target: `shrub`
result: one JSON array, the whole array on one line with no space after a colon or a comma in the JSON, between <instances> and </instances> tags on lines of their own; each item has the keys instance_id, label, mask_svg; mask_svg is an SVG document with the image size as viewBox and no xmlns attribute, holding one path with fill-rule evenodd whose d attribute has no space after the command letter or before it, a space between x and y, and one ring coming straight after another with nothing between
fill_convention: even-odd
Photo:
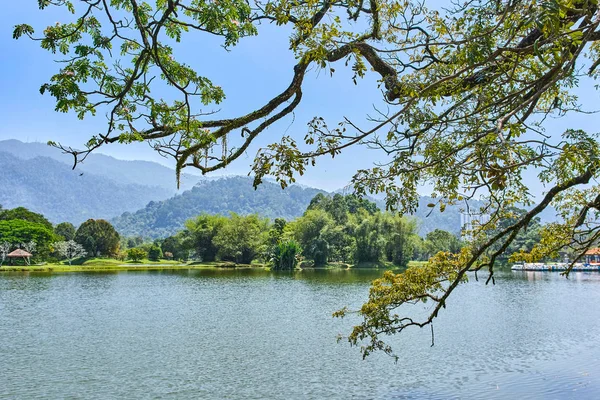
<instances>
[{"instance_id":1,"label":"shrub","mask_svg":"<svg viewBox=\"0 0 600 400\"><path fill-rule=\"evenodd\" d=\"M148 253L148 258L153 261L159 261L163 256L162 250L160 246L156 245L152 245L149 250Z\"/></svg>"},{"instance_id":2,"label":"shrub","mask_svg":"<svg viewBox=\"0 0 600 400\"><path fill-rule=\"evenodd\" d=\"M293 270L298 262L298 256L301 251L299 244L293 240L288 241L280 243L275 246L272 259L273 265L273 270Z\"/></svg>"},{"instance_id":3,"label":"shrub","mask_svg":"<svg viewBox=\"0 0 600 400\"><path fill-rule=\"evenodd\" d=\"M132 248L127 251L127 256L130 260L134 262L138 262L147 257L147 253L143 250L139 248Z\"/></svg>"}]
</instances>

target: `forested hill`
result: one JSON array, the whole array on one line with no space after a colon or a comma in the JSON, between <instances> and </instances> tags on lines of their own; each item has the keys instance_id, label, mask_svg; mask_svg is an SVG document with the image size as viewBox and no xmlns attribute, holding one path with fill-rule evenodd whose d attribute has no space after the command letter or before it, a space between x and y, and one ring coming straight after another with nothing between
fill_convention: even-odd
<instances>
[{"instance_id":1,"label":"forested hill","mask_svg":"<svg viewBox=\"0 0 600 400\"><path fill-rule=\"evenodd\" d=\"M255 213L272 219L278 217L292 219L302 215L313 197L318 193L327 193L321 190L294 185L282 190L278 184L266 181L255 190L252 186L252 178L238 176L201 182L192 189L167 200L150 202L146 207L134 213L127 212L111 221L121 234L127 236L140 236L154 238L165 237L175 233L183 228L185 221L201 213L228 215L231 211L243 215ZM443 214L436 210L427 216L431 209L426 206L432 199L422 196L416 217L419 221L419 232L423 235L437 228L447 230L457 234L460 232L460 210L458 206L448 206ZM383 202L377 201L380 208L384 207Z\"/></svg>"},{"instance_id":2,"label":"forested hill","mask_svg":"<svg viewBox=\"0 0 600 400\"><path fill-rule=\"evenodd\" d=\"M190 190L182 193L168 200L151 202L144 208L134 213L127 212L111 221L115 227L122 235L129 236L139 235L152 238L168 236L175 233L183 227L185 221L201 213L218 214L227 215L231 212L245 215L255 213L268 218L282 218L291 219L302 215L312 198L318 193L326 193L318 189L301 187L296 185L288 187L284 190L277 184L266 181L255 190L252 186L252 178L239 176L214 180L203 181Z\"/></svg>"},{"instance_id":3,"label":"forested hill","mask_svg":"<svg viewBox=\"0 0 600 400\"><path fill-rule=\"evenodd\" d=\"M12 208L22 206L46 216L53 223L68 221L76 225L90 218L112 218L126 211L134 211L146 205L149 201L159 198L167 198L172 194L168 190L158 187L152 187L133 184L120 184L98 175L73 171L68 165L47 157L37 157L24 160L13 155L0 151L0 204L5 208Z\"/></svg>"},{"instance_id":4,"label":"forested hill","mask_svg":"<svg viewBox=\"0 0 600 400\"><path fill-rule=\"evenodd\" d=\"M161 188L160 193L167 193L163 196L156 196L151 200L163 200L175 194L177 190L174 170L154 162L135 160L131 161L118 159L98 153L91 153L85 161L77 166L78 173L91 174L108 179L118 184L125 185L133 184ZM27 160L38 157L47 157L71 167L73 160L72 156L63 153L59 150L42 143L35 142L31 143L25 143L12 139L0 141L0 152L6 152L20 159ZM190 189L202 178L198 176L189 174L181 174L181 186L182 190Z\"/></svg>"},{"instance_id":5,"label":"forested hill","mask_svg":"<svg viewBox=\"0 0 600 400\"><path fill-rule=\"evenodd\" d=\"M255 191L252 186L252 178L240 176L220 179L204 179L189 174L185 178L188 185L201 181L190 189L176 194L174 182L175 171L156 163L141 161L123 161L99 154L92 154L76 171L71 170L70 158L57 150L41 143L25 143L15 140L0 141L0 183L4 189L0 193L0 204L7 208L22 206L45 215L54 223L66 221L78 224L89 218L112 218L119 232L126 236L163 237L174 233L183 227L185 221L203 212L227 215L232 211L241 214L257 213L262 216L273 218L281 217L291 219L302 215L312 198L322 190L295 185L282 190L278 184L266 181ZM423 235L437 228L460 233L460 211L458 206L448 206L444 213L426 207L433 200L423 196L416 216L419 221L419 233ZM383 209L383 201L377 201L378 205Z\"/></svg>"}]
</instances>

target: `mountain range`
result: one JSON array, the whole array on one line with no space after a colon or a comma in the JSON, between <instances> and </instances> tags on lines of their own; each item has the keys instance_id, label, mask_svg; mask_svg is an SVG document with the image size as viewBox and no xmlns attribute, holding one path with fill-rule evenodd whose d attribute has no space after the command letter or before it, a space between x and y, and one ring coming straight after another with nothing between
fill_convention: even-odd
<instances>
[{"instance_id":1,"label":"mountain range","mask_svg":"<svg viewBox=\"0 0 600 400\"><path fill-rule=\"evenodd\" d=\"M168 198L177 192L174 170L155 162L137 160L133 161L117 159L113 157L98 153L91 153L84 161L78 164L75 171L77 175L84 174L89 174L108 179L117 184L128 185L133 184L164 189ZM0 152L4 152L23 160L29 160L39 157L46 157L72 168L73 159L71 155L62 153L59 149L37 142L25 143L18 140L11 139L0 141ZM187 190L194 186L202 177L183 173L182 172L180 186L182 190ZM161 197L160 195L152 200L156 200Z\"/></svg>"},{"instance_id":2,"label":"mountain range","mask_svg":"<svg viewBox=\"0 0 600 400\"><path fill-rule=\"evenodd\" d=\"M54 223L67 221L77 225L90 218L109 219L123 236L163 237L173 234L182 228L186 220L203 212L227 215L231 212L242 214L257 213L263 217L292 219L303 214L311 199L318 193L328 193L322 190L293 184L284 190L275 182L265 181L254 191L251 177L238 176L216 179L208 179L188 174L182 174L182 189L177 193L174 182L175 171L156 162L119 160L102 154L92 154L73 171L71 167L71 158L56 149L40 143L25 143L15 140L0 141L0 203L5 209L22 206L43 214ZM459 234L461 226L461 214L459 206L448 206L443 213L436 209L432 211L426 205L434 201L428 197L422 197L415 217L419 220L420 231L422 235L438 228ZM541 220L552 220L551 211L545 213ZM382 208L383 200L374 200Z\"/></svg>"}]
</instances>

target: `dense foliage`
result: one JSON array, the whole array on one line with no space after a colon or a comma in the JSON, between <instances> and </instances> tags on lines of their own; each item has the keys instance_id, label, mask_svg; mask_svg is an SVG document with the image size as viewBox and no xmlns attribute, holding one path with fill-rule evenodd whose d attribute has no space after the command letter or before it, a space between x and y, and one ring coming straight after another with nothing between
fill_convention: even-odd
<instances>
[{"instance_id":1,"label":"dense foliage","mask_svg":"<svg viewBox=\"0 0 600 400\"><path fill-rule=\"evenodd\" d=\"M71 241L75 238L76 230L75 226L72 223L68 222L63 222L58 224L57 224L54 229L55 233L66 241Z\"/></svg>"},{"instance_id":2,"label":"dense foliage","mask_svg":"<svg viewBox=\"0 0 600 400\"><path fill-rule=\"evenodd\" d=\"M26 221L42 225L51 230L53 229L52 223L47 220L43 215L33 212L23 207L16 207L18 208L4 210L0 210L0 221L5 220L17 220Z\"/></svg>"},{"instance_id":3,"label":"dense foliage","mask_svg":"<svg viewBox=\"0 0 600 400\"><path fill-rule=\"evenodd\" d=\"M213 244L218 250L217 254L221 260L230 261L243 264L250 264L256 257L265 240L269 222L267 219L260 218L256 215L242 216L232 213L230 218L225 219L225 223L219 228L213 239Z\"/></svg>"},{"instance_id":4,"label":"dense foliage","mask_svg":"<svg viewBox=\"0 0 600 400\"><path fill-rule=\"evenodd\" d=\"M132 261L135 262L139 262L148 256L147 252L140 248L132 248L127 250L127 258Z\"/></svg>"},{"instance_id":5,"label":"dense foliage","mask_svg":"<svg viewBox=\"0 0 600 400\"><path fill-rule=\"evenodd\" d=\"M53 227L43 216L21 208L0 211L0 243L8 243L8 250L32 243L40 260L49 256L69 261L86 256L149 259L156 262L164 257L182 261L190 259L204 262L225 261L241 264L249 264L255 261L271 264L274 269L288 270L294 268L302 261L304 267L323 267L330 263L355 264L366 266L378 266L387 265L406 266L410 260L424 260L439 251L458 252L461 244L457 237L443 230L436 230L423 239L417 235L416 220L401 217L396 214L381 212L374 202L351 195L326 196L319 192L309 203L303 215L289 222L282 218L270 221L255 214L244 216L234 213L228 216L201 214L185 222L185 229L170 237L150 242L139 236L126 238L120 236L111 224L104 220L87 220L76 229L71 223L61 223ZM514 251L531 249L534 244L530 240ZM2 220L9 217L18 217L19 219Z\"/></svg>"},{"instance_id":6,"label":"dense foliage","mask_svg":"<svg viewBox=\"0 0 600 400\"><path fill-rule=\"evenodd\" d=\"M76 232L75 241L83 246L87 253L93 256L107 256L116 254L118 250L120 242L120 238L118 233L110 223L104 220L98 220L90 219L80 225Z\"/></svg>"},{"instance_id":7,"label":"dense foliage","mask_svg":"<svg viewBox=\"0 0 600 400\"><path fill-rule=\"evenodd\" d=\"M277 184L267 182L255 191L252 186L252 179L245 177L232 177L201 182L192 189L165 201L152 201L144 208L134 213L126 213L112 220L119 232L126 236L140 235L146 237L155 238L166 237L174 234L183 228L186 221L202 213L226 215L232 212L242 215L247 215L257 213L263 217L292 219L301 215L304 211L312 198L321 191L317 189L293 186L283 191Z\"/></svg>"},{"instance_id":8,"label":"dense foliage","mask_svg":"<svg viewBox=\"0 0 600 400\"><path fill-rule=\"evenodd\" d=\"M46 224L19 219L11 219L9 220L0 220L0 243L5 242L9 244L10 250L21 248L27 250L27 243L35 243L35 251L31 253L39 259L48 255L51 250L51 244L57 239L51 227L49 229Z\"/></svg>"},{"instance_id":9,"label":"dense foliage","mask_svg":"<svg viewBox=\"0 0 600 400\"><path fill-rule=\"evenodd\" d=\"M148 252L148 259L152 261L158 261L163 258L163 252L159 244L153 244L150 248Z\"/></svg>"},{"instance_id":10,"label":"dense foliage","mask_svg":"<svg viewBox=\"0 0 600 400\"><path fill-rule=\"evenodd\" d=\"M186 222L186 229L162 241L163 251L167 248L179 260L187 253L194 259L209 262L217 260L248 264L255 260L272 263L274 269L289 269L294 267L298 261L303 260L303 266L323 267L331 263L370 266L395 265L405 268L410 260L427 259L427 249L439 251L445 250L446 241L433 242L418 237L416 220L404 218L396 214L381 212L373 202L350 195L337 194L332 197L318 193L310 202L304 215L290 222L280 218L275 219L272 223L255 215L243 216L233 213L229 217L203 214ZM447 240L454 238L453 244L458 243L458 239L450 233L443 231Z\"/></svg>"},{"instance_id":11,"label":"dense foliage","mask_svg":"<svg viewBox=\"0 0 600 400\"><path fill-rule=\"evenodd\" d=\"M271 261L273 266L273 270L277 270L286 271L293 270L296 266L298 262L298 258L301 252L301 248L297 242L293 240L289 240L278 243L273 247Z\"/></svg>"}]
</instances>

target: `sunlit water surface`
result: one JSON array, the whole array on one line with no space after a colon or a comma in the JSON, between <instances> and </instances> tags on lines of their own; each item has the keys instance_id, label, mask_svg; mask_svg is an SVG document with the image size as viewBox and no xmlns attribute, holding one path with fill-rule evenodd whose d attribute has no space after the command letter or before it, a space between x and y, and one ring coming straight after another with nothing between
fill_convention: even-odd
<instances>
[{"instance_id":1,"label":"sunlit water surface","mask_svg":"<svg viewBox=\"0 0 600 400\"><path fill-rule=\"evenodd\" d=\"M576 273L568 280L555 273L533 272L501 273L493 286L473 281L459 288L435 323L435 346L430 348L430 329L408 331L390 340L401 359L396 363L388 356L376 354L363 361L357 348L335 341L338 333L348 333L357 318L332 319L332 312L346 305L356 308L366 299L370 280L381 274L375 271L304 271L291 274L277 274L264 271L197 271L46 274L0 273L0 398L41 398L121 399L126 398L222 399L408 399L412 398L521 399L600 399L600 318L600 274Z\"/></svg>"}]
</instances>

